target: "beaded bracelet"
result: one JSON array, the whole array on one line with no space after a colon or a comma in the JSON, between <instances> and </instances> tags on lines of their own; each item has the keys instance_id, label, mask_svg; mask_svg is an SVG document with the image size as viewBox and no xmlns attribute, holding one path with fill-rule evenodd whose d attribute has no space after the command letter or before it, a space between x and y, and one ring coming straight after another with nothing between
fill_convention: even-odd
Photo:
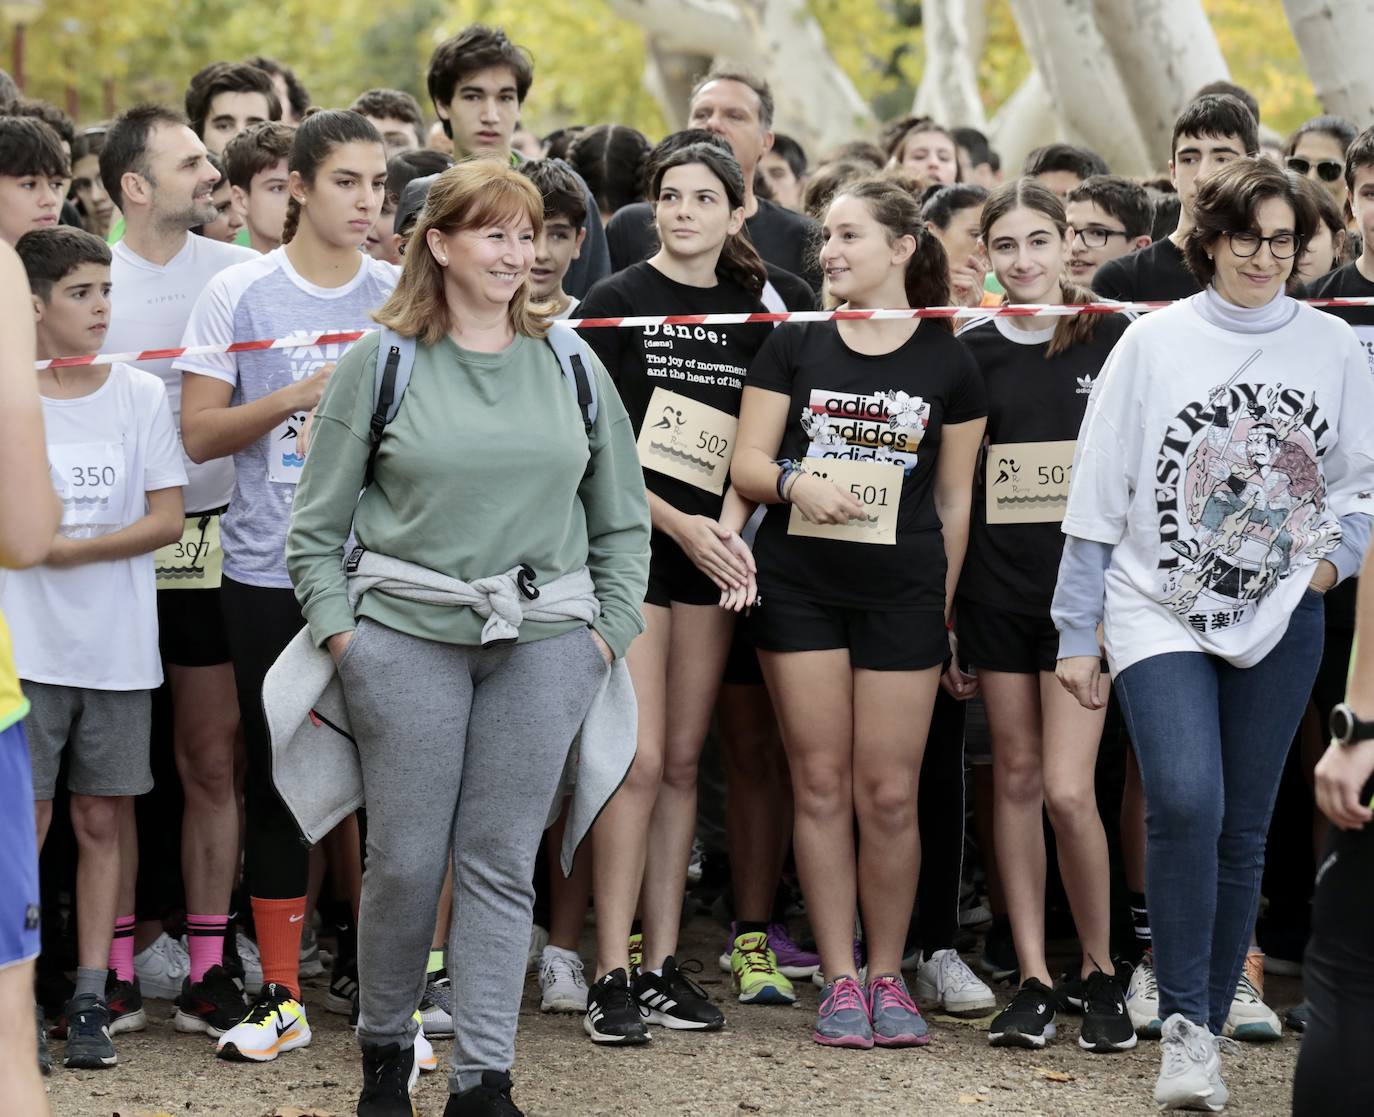
<instances>
[{"instance_id":1,"label":"beaded bracelet","mask_svg":"<svg viewBox=\"0 0 1374 1117\"><path fill-rule=\"evenodd\" d=\"M800 472L802 468L801 462L795 460L783 459L774 463L780 466L780 470L776 486L779 502L787 503L788 499L784 492L784 488L788 478Z\"/></svg>"}]
</instances>

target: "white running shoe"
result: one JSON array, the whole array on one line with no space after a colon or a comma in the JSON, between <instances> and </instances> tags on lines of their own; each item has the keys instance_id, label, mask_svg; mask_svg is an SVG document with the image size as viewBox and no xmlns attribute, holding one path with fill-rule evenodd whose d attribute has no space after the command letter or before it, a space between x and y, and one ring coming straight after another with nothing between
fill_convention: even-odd
<instances>
[{"instance_id":1,"label":"white running shoe","mask_svg":"<svg viewBox=\"0 0 1374 1117\"><path fill-rule=\"evenodd\" d=\"M1158 1039L1161 1035L1162 1023L1159 1017L1159 1003L1157 983L1153 965L1152 953L1147 950L1132 972L1126 995L1126 1006L1137 1035L1146 1038Z\"/></svg>"},{"instance_id":2,"label":"white running shoe","mask_svg":"<svg viewBox=\"0 0 1374 1117\"><path fill-rule=\"evenodd\" d=\"M1256 987L1248 974L1243 972L1238 983L1223 1030L1223 1035L1237 1040L1249 1042L1268 1042L1280 1039L1282 1034L1282 1025L1276 1013L1265 1004L1262 994Z\"/></svg>"},{"instance_id":3,"label":"white running shoe","mask_svg":"<svg viewBox=\"0 0 1374 1117\"><path fill-rule=\"evenodd\" d=\"M1163 1110L1197 1109L1219 1113L1225 1106L1228 1094L1220 1079L1218 1046L1216 1040L1206 1028L1192 1023L1178 1014L1173 1014L1161 1025L1161 1067L1154 1093L1155 1103Z\"/></svg>"},{"instance_id":4,"label":"white running shoe","mask_svg":"<svg viewBox=\"0 0 1374 1117\"><path fill-rule=\"evenodd\" d=\"M431 1044L425 1035L420 1013L418 1011L413 1015L418 1027L413 1043L415 1062L420 1072L430 1073L436 1070L438 1066L438 1059Z\"/></svg>"},{"instance_id":5,"label":"white running shoe","mask_svg":"<svg viewBox=\"0 0 1374 1117\"><path fill-rule=\"evenodd\" d=\"M547 1013L551 1012L586 1013L588 990L584 976L584 965L577 953L546 945L543 951L540 965L541 1011Z\"/></svg>"},{"instance_id":6,"label":"white running shoe","mask_svg":"<svg viewBox=\"0 0 1374 1117\"><path fill-rule=\"evenodd\" d=\"M243 982L245 990L260 988L264 982L260 954L256 943L240 930L236 934L236 946L244 972Z\"/></svg>"},{"instance_id":7,"label":"white running shoe","mask_svg":"<svg viewBox=\"0 0 1374 1117\"><path fill-rule=\"evenodd\" d=\"M180 995L183 980L188 977L190 970L190 956L176 940L164 932L146 948L134 956L134 964L140 990L143 996L166 1000L174 1000Z\"/></svg>"},{"instance_id":8,"label":"white running shoe","mask_svg":"<svg viewBox=\"0 0 1374 1117\"><path fill-rule=\"evenodd\" d=\"M548 931L537 924L532 925L526 972L531 973L536 971L540 965L544 948L548 945L549 935Z\"/></svg>"},{"instance_id":9,"label":"white running shoe","mask_svg":"<svg viewBox=\"0 0 1374 1117\"><path fill-rule=\"evenodd\" d=\"M307 925L302 932L299 955L298 976L302 978L322 976L325 971L325 963L319 947L316 933L313 926Z\"/></svg>"},{"instance_id":10,"label":"white running shoe","mask_svg":"<svg viewBox=\"0 0 1374 1117\"><path fill-rule=\"evenodd\" d=\"M703 874L704 854L704 847L700 839L696 838L692 844L688 867L686 873L686 881L690 886L700 882Z\"/></svg>"},{"instance_id":11,"label":"white running shoe","mask_svg":"<svg viewBox=\"0 0 1374 1117\"><path fill-rule=\"evenodd\" d=\"M429 976L424 994L421 999L419 1011L423 1030L428 1037L448 1037L454 1035L454 1028L452 1014L451 986L448 978L440 972Z\"/></svg>"},{"instance_id":12,"label":"white running shoe","mask_svg":"<svg viewBox=\"0 0 1374 1117\"><path fill-rule=\"evenodd\" d=\"M996 1007L996 998L987 985L974 974L955 949L947 948L935 952L918 967L915 988L917 999L930 1007L941 1008L952 1016L977 1016L985 1014Z\"/></svg>"},{"instance_id":13,"label":"white running shoe","mask_svg":"<svg viewBox=\"0 0 1374 1117\"><path fill-rule=\"evenodd\" d=\"M267 984L262 989L244 1019L219 1038L216 1051L220 1058L237 1061L264 1062L273 1061L279 1054L311 1044L312 1035L303 1006L283 985Z\"/></svg>"}]
</instances>

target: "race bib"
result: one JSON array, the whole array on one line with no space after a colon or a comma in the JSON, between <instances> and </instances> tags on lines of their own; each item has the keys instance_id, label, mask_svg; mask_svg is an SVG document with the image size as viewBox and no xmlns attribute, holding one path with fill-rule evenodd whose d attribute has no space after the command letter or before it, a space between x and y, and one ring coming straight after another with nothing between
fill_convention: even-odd
<instances>
[{"instance_id":1,"label":"race bib","mask_svg":"<svg viewBox=\"0 0 1374 1117\"><path fill-rule=\"evenodd\" d=\"M807 520L796 506L792 506L788 529L788 535L839 540L871 544L895 545L897 517L904 476L902 465L896 464L824 458L809 458L802 463L804 472L827 479L851 494L864 505L866 517L843 524L815 524Z\"/></svg>"},{"instance_id":2,"label":"race bib","mask_svg":"<svg viewBox=\"0 0 1374 1117\"><path fill-rule=\"evenodd\" d=\"M309 412L296 412L274 428L269 437L268 456L268 477L271 482L298 485L305 460L304 454L299 452L298 441Z\"/></svg>"},{"instance_id":3,"label":"race bib","mask_svg":"<svg viewBox=\"0 0 1374 1117\"><path fill-rule=\"evenodd\" d=\"M157 588L161 590L184 589L212 589L220 587L223 559L220 537L220 517L216 514L203 514L186 518L181 539L158 549L154 554Z\"/></svg>"},{"instance_id":4,"label":"race bib","mask_svg":"<svg viewBox=\"0 0 1374 1117\"><path fill-rule=\"evenodd\" d=\"M127 491L126 461L122 442L87 442L49 445L48 452L54 487L62 502L61 534L74 538L94 537L122 528Z\"/></svg>"},{"instance_id":5,"label":"race bib","mask_svg":"<svg viewBox=\"0 0 1374 1117\"><path fill-rule=\"evenodd\" d=\"M1063 522L1066 510L1075 444L1074 440L1044 442L997 444L988 448L986 472L986 514L988 524L1039 523Z\"/></svg>"},{"instance_id":6,"label":"race bib","mask_svg":"<svg viewBox=\"0 0 1374 1117\"><path fill-rule=\"evenodd\" d=\"M639 459L643 467L672 477L717 495L722 494L728 477L738 419L710 406L661 388L655 388L650 400L637 445Z\"/></svg>"}]
</instances>

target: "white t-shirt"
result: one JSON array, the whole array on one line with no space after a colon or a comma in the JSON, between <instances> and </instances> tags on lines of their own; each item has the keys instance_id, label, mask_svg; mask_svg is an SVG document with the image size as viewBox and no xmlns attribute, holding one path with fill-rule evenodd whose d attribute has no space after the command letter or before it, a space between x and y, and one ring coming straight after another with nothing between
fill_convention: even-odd
<instances>
[{"instance_id":1,"label":"white t-shirt","mask_svg":"<svg viewBox=\"0 0 1374 1117\"><path fill-rule=\"evenodd\" d=\"M1279 643L1319 560L1340 543L1339 516L1374 512L1374 387L1360 342L1346 323L1303 304L1287 325L1267 333L1231 332L1202 319L1189 299L1133 322L1112 352L1091 395L1078 443L1064 532L1114 546L1106 576L1105 645L1114 673L1152 655L1204 651L1242 668L1254 665Z\"/></svg>"},{"instance_id":2,"label":"white t-shirt","mask_svg":"<svg viewBox=\"0 0 1374 1117\"><path fill-rule=\"evenodd\" d=\"M114 353L179 347L194 303L211 278L225 268L258 256L250 249L188 233L184 247L164 265L156 265L136 254L123 239L112 246L112 312L103 352ZM233 491L233 461L229 457L200 464L183 459L188 478L185 497L187 515L226 506ZM136 366L163 379L176 428L180 428L181 375L169 359L137 362Z\"/></svg>"},{"instance_id":3,"label":"white t-shirt","mask_svg":"<svg viewBox=\"0 0 1374 1117\"><path fill-rule=\"evenodd\" d=\"M14 639L16 671L22 680L104 690L155 689L162 681L153 554L63 568L45 566L0 573L0 608L8 620ZM146 492L186 485L181 451L163 383L154 375L117 362L98 391L77 399L42 399L50 472L63 506L60 533L73 538L91 538L130 526L147 514Z\"/></svg>"},{"instance_id":4,"label":"white t-shirt","mask_svg":"<svg viewBox=\"0 0 1374 1117\"><path fill-rule=\"evenodd\" d=\"M309 282L294 269L283 247L221 272L212 279L193 308L182 342L186 347L376 328L371 316L388 298L399 277L398 268L360 253L356 275L340 287L324 288ZM240 583L267 588L292 588L285 564L285 540L292 502L305 458L296 452L296 440L306 414L288 416L275 429L234 454L235 484L230 506L221 523L224 575ZM308 376L341 357L351 343L178 358L173 364L176 369L217 379L232 386L231 406L251 403Z\"/></svg>"}]
</instances>

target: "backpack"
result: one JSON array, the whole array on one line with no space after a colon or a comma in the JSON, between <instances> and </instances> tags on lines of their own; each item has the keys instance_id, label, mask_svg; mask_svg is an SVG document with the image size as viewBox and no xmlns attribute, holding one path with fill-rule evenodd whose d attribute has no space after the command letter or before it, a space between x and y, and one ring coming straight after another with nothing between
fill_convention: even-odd
<instances>
[{"instance_id":1,"label":"backpack","mask_svg":"<svg viewBox=\"0 0 1374 1117\"><path fill-rule=\"evenodd\" d=\"M398 413L415 362L416 342L415 337L404 337L385 327L381 327L375 374L373 413L370 422L370 448L365 477L365 486L372 483L379 445L385 428ZM585 340L571 327L556 321L551 324L546 339L554 351L563 374L578 404L586 434L590 438L598 413L595 379L590 372L591 350Z\"/></svg>"}]
</instances>

